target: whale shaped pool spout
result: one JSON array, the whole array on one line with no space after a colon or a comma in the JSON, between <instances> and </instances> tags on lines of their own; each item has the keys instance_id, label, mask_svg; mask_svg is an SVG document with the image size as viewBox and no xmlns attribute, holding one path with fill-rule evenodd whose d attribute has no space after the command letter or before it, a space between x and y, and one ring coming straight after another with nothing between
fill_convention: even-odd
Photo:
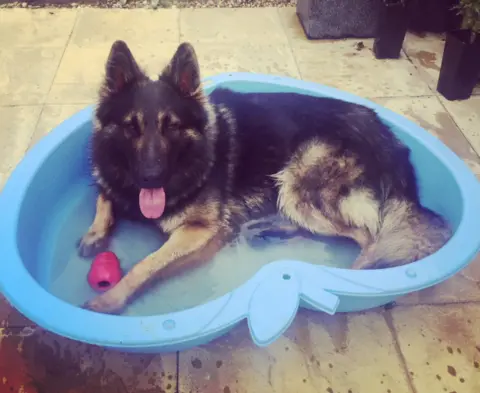
<instances>
[{"instance_id":1,"label":"whale shaped pool spout","mask_svg":"<svg viewBox=\"0 0 480 393\"><path fill-rule=\"evenodd\" d=\"M68 235L72 240L79 235L90 218L72 215L84 224L62 227L70 205L55 202L63 195L63 200L74 201L92 190L87 150L92 130L92 108L88 107L65 121L31 149L13 172L0 196L0 248L2 255L0 266L0 289L11 304L32 321L53 332L79 341L131 351L156 352L181 350L207 342L227 332L242 321L247 320L252 338L258 346L269 345L289 327L300 306L330 314L363 310L388 303L400 296L434 285L452 276L473 260L480 247L480 184L466 165L438 139L405 118L369 101L332 88L287 78L235 72L205 79L205 88L207 93L220 86L243 92L289 92L330 97L365 105L375 110L380 117L411 150L411 158L417 174L422 204L444 216L451 223L454 234L447 244L434 254L412 264L384 270L356 271L316 265L296 260L276 260L265 266L238 288L212 301L176 312L160 315L138 316L106 315L88 311L64 301L53 295L45 283L49 280L54 247L43 239L59 238L60 232L71 231ZM60 252L73 252L73 246L61 244Z\"/></svg>"}]
</instances>

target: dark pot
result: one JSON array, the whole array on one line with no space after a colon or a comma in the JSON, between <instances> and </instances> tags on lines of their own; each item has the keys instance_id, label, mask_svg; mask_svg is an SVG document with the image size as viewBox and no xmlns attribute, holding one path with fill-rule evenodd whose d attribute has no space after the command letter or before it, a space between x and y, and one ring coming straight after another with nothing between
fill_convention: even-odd
<instances>
[{"instance_id":1,"label":"dark pot","mask_svg":"<svg viewBox=\"0 0 480 393\"><path fill-rule=\"evenodd\" d=\"M373 48L374 53L377 59L399 58L408 25L408 13L404 0L381 0L381 7L378 18L377 28Z\"/></svg>"},{"instance_id":2,"label":"dark pot","mask_svg":"<svg viewBox=\"0 0 480 393\"><path fill-rule=\"evenodd\" d=\"M461 17L453 7L459 4L459 0L409 0L407 7L410 16L409 21L409 30L419 33L429 32L438 33L442 33L460 28L461 22Z\"/></svg>"},{"instance_id":3,"label":"dark pot","mask_svg":"<svg viewBox=\"0 0 480 393\"><path fill-rule=\"evenodd\" d=\"M458 30L447 33L439 78L436 90L449 100L460 100L469 98L479 78L480 72L480 35L475 35L472 43L472 33L468 30Z\"/></svg>"}]
</instances>

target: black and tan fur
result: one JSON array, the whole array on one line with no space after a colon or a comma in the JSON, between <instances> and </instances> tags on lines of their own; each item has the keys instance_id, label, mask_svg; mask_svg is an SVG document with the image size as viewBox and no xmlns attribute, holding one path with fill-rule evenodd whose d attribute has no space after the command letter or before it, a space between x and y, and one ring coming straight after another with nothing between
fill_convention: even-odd
<instances>
[{"instance_id":1,"label":"black and tan fur","mask_svg":"<svg viewBox=\"0 0 480 393\"><path fill-rule=\"evenodd\" d=\"M283 221L269 220L269 225L277 223L281 231L295 231L299 228L317 234L349 237L363 247L353 269L385 268L416 261L438 250L451 237L450 229L443 219L420 205L414 171L409 159L409 150L398 141L372 110L361 106L332 99L285 93L243 94L219 88L207 97L202 91L199 69L193 48L188 44L180 45L172 60L157 80L151 80L142 72L125 43L118 41L113 44L106 67L106 75L95 116L95 128L92 144L93 173L100 190L95 221L80 243L79 251L82 256L90 256L105 248L116 217L142 218L138 203L139 188L163 187L166 194L166 212L155 222L170 237L161 248L140 262L113 288L89 302L86 307L99 312L117 313L142 289L153 280L202 261L207 261L228 242L234 239L243 223L280 213Z\"/></svg>"}]
</instances>

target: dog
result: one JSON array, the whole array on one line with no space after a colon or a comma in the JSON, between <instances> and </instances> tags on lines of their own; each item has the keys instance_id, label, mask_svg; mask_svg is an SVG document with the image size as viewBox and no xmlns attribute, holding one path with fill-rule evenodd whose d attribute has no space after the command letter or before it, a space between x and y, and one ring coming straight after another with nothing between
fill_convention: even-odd
<instances>
[{"instance_id":1,"label":"dog","mask_svg":"<svg viewBox=\"0 0 480 393\"><path fill-rule=\"evenodd\" d=\"M86 303L85 308L102 313L118 313L152 282L211 259L217 252L236 237L244 224L267 217L268 229L290 234L300 229L314 234L348 237L358 243L362 251L351 267L355 269L387 268L410 263L434 253L448 241L452 233L448 223L439 215L421 205L409 149L399 141L372 109L335 99L288 93L241 93L219 87L207 96L202 89L199 66L194 49L188 42L180 44L170 62L156 80L151 79L142 71L125 42L116 40L110 51L94 117L94 128L91 145L92 174L99 189L94 222L79 243L79 253L84 257L92 256L106 248L117 217L153 221L169 238L162 247L135 265L116 286ZM252 236L260 236L264 226L258 224ZM276 215L283 219L269 219Z\"/></svg>"}]
</instances>

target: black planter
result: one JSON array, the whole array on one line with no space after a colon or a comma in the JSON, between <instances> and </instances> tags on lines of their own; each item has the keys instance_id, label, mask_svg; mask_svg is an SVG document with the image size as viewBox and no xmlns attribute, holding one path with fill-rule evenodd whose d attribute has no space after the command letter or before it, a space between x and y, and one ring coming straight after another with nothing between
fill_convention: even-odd
<instances>
[{"instance_id":1,"label":"black planter","mask_svg":"<svg viewBox=\"0 0 480 393\"><path fill-rule=\"evenodd\" d=\"M436 90L449 100L457 100L468 99L471 95L474 88L479 79L480 71L480 36L476 35L474 41L471 40L472 35L469 30L458 30L447 33L439 78Z\"/></svg>"},{"instance_id":2,"label":"black planter","mask_svg":"<svg viewBox=\"0 0 480 393\"><path fill-rule=\"evenodd\" d=\"M374 53L377 59L399 58L408 25L408 13L404 0L379 0L381 3L381 7L378 18L377 28L373 48Z\"/></svg>"},{"instance_id":3,"label":"black planter","mask_svg":"<svg viewBox=\"0 0 480 393\"><path fill-rule=\"evenodd\" d=\"M407 6L408 11L410 16L409 21L409 30L419 33L429 32L438 33L442 33L460 28L462 18L454 7L459 4L459 0L409 0Z\"/></svg>"}]
</instances>

